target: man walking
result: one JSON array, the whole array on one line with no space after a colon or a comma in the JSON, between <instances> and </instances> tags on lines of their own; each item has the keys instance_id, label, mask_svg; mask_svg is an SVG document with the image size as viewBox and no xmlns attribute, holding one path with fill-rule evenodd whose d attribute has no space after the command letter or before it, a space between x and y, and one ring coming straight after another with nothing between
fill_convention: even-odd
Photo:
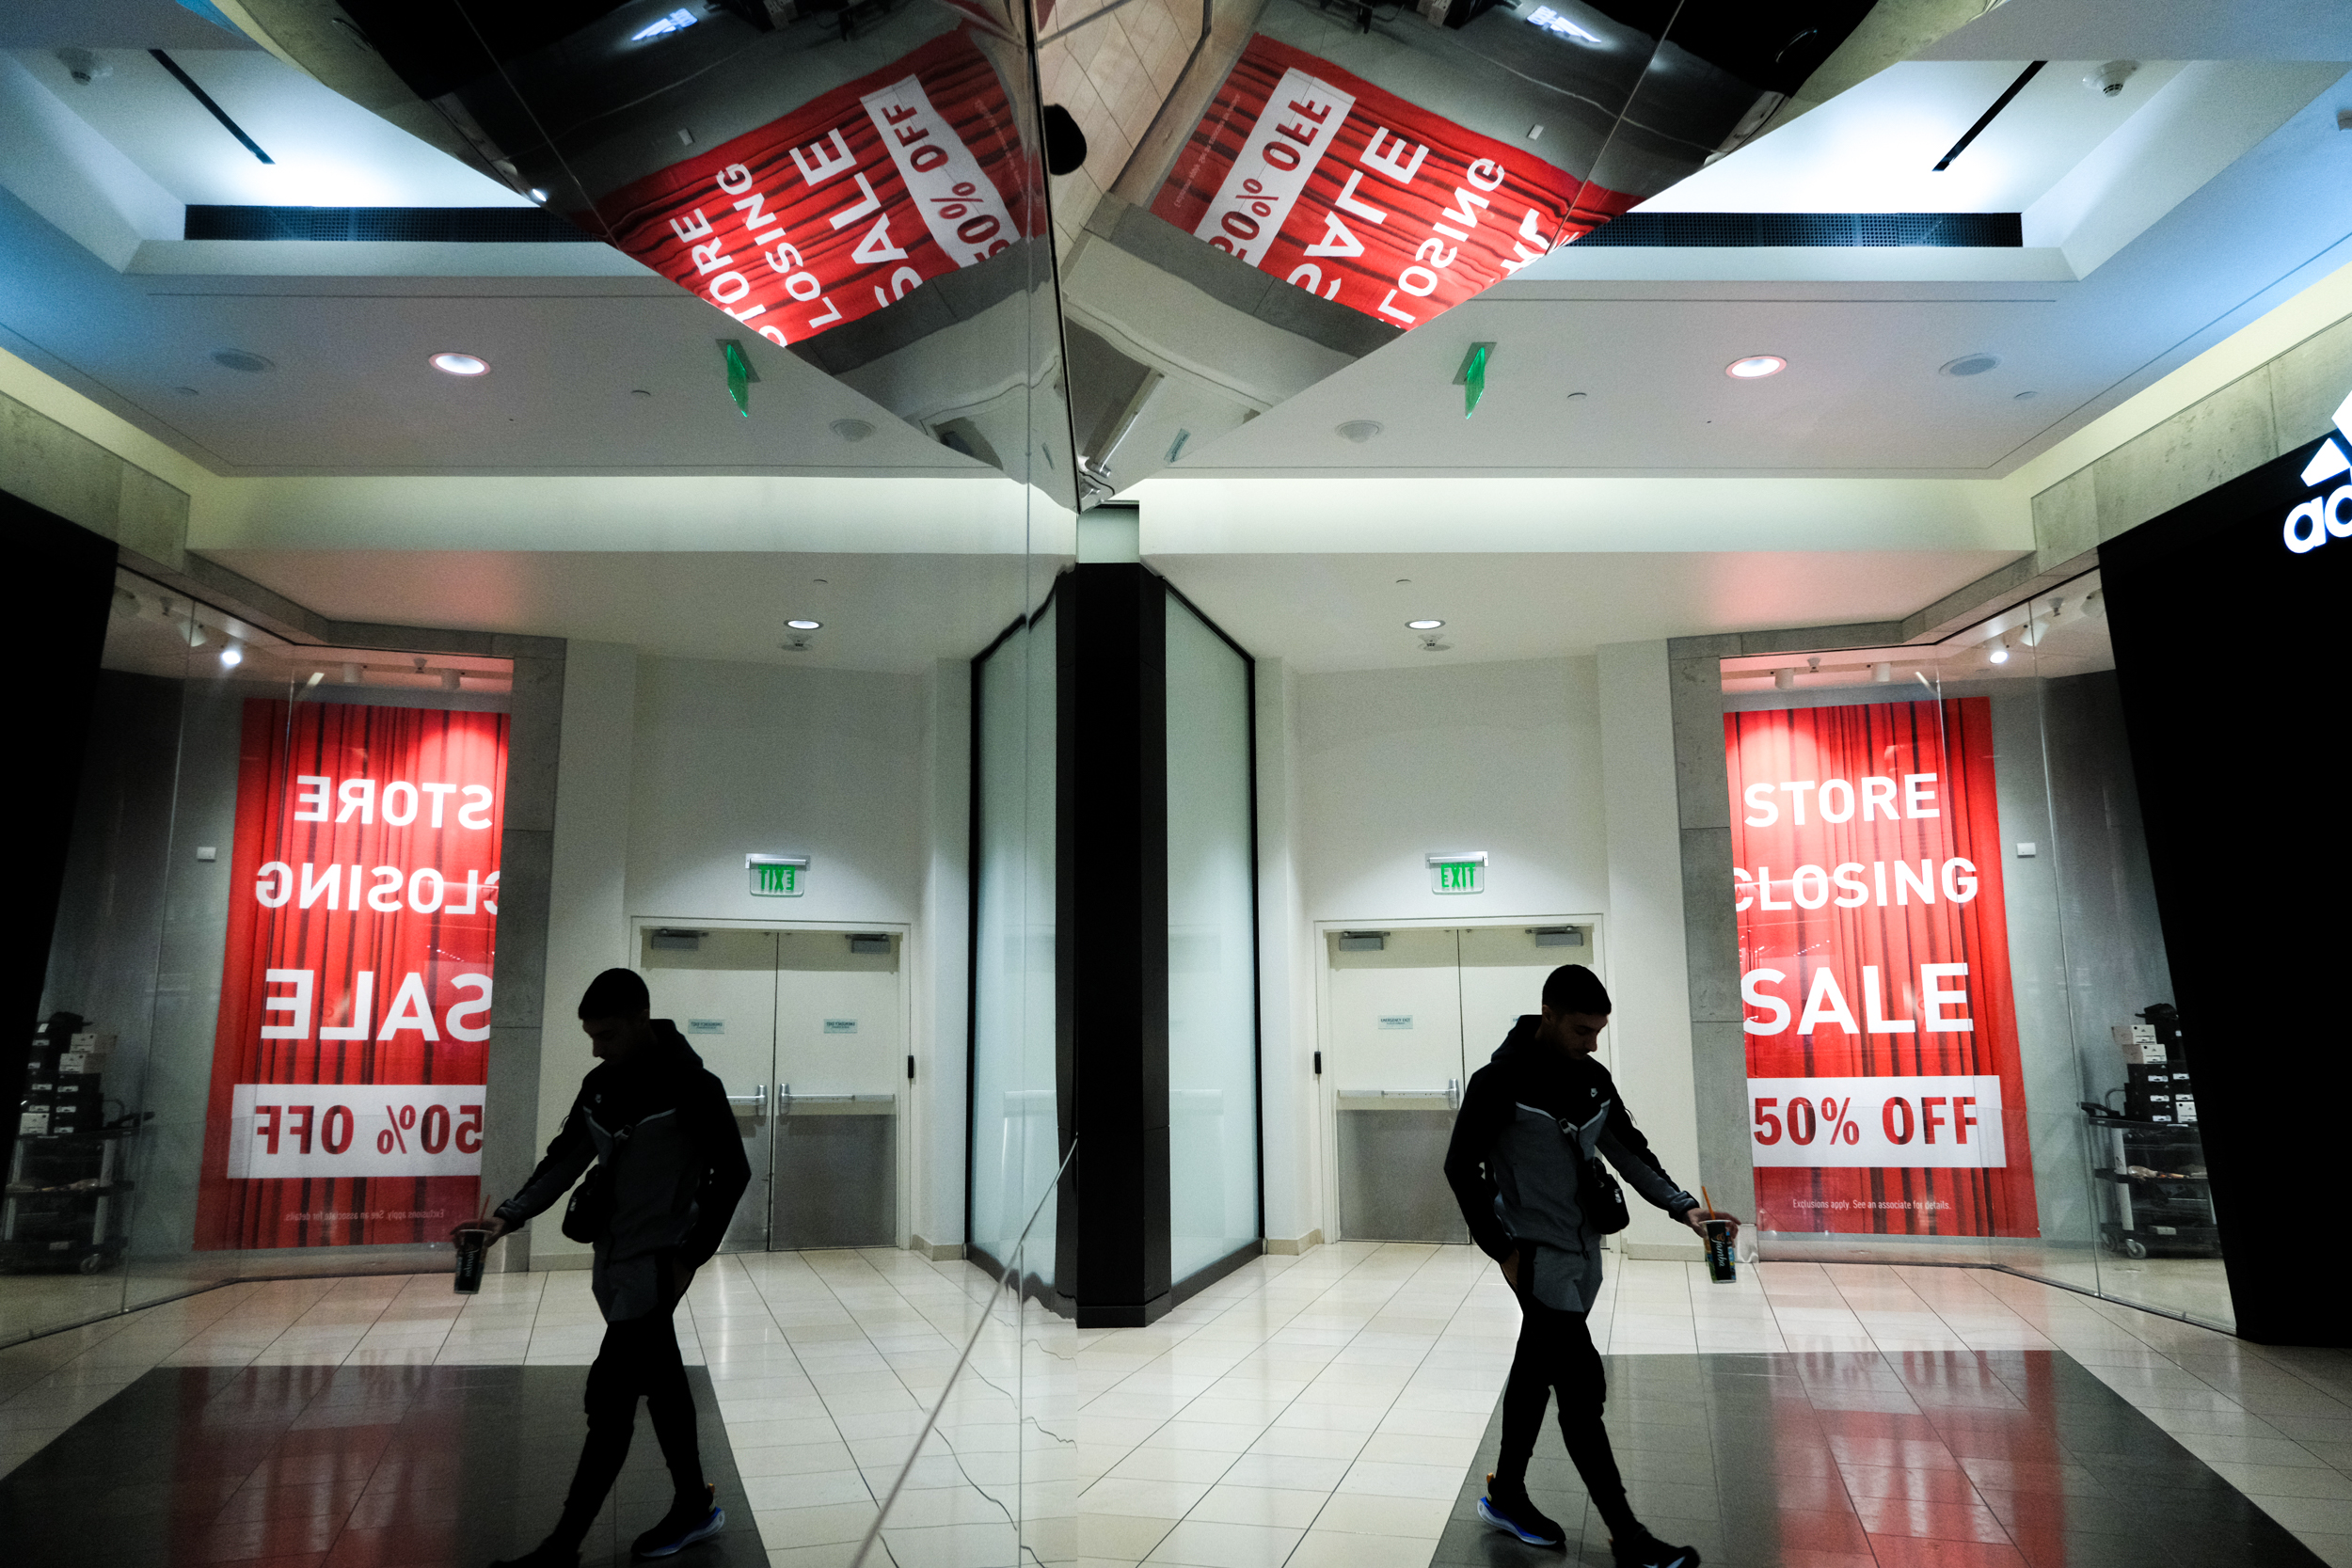
<instances>
[{"instance_id":1,"label":"man walking","mask_svg":"<svg viewBox=\"0 0 2352 1568\"><path fill-rule=\"evenodd\" d=\"M1704 1235L1708 1213L1665 1173L1626 1111L1610 1072L1592 1057L1613 1006L1602 982L1583 965L1563 965L1543 985L1541 1016L1522 1016L1486 1066L1470 1078L1445 1161L1445 1172L1476 1243L1498 1261L1522 1309L1522 1324L1503 1397L1501 1459L1478 1508L1483 1521L1533 1545L1565 1547L1566 1532L1534 1507L1525 1489L1526 1473L1549 1396L1557 1391L1562 1436L1587 1491L1611 1532L1613 1560L1623 1568L1698 1568L1699 1553L1661 1542L1638 1521L1628 1502L1604 1424L1605 1373L1585 1322L1603 1280L1595 1211L1622 1208L1595 1155L1605 1155L1643 1197Z\"/></svg>"},{"instance_id":2,"label":"man walking","mask_svg":"<svg viewBox=\"0 0 2352 1568\"><path fill-rule=\"evenodd\" d=\"M644 980L626 968L596 975L579 1005L581 1024L602 1064L589 1071L559 1132L524 1187L484 1222L461 1225L452 1233L483 1232L485 1245L551 1207L596 1161L598 1172L564 1218L565 1234L594 1243L593 1291L609 1326L585 1386L588 1433L559 1522L537 1549L499 1568L576 1568L581 1544L624 1464L633 1432L637 1399L644 1396L676 1497L668 1513L632 1544L637 1558L663 1558L720 1531L726 1518L701 1469L694 1403L671 1320L695 1269L716 1253L751 1173L722 1083L707 1069L669 1020L652 1020Z\"/></svg>"}]
</instances>

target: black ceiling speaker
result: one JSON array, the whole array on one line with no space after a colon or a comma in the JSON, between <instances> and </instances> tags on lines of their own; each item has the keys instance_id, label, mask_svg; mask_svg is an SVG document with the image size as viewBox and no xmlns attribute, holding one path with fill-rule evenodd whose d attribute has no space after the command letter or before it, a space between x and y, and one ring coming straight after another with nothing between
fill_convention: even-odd
<instances>
[{"instance_id":1,"label":"black ceiling speaker","mask_svg":"<svg viewBox=\"0 0 2352 1568\"><path fill-rule=\"evenodd\" d=\"M1047 104L1042 113L1047 171L1050 175L1060 176L1074 172L1084 165L1089 150L1085 134L1068 110L1057 104Z\"/></svg>"}]
</instances>

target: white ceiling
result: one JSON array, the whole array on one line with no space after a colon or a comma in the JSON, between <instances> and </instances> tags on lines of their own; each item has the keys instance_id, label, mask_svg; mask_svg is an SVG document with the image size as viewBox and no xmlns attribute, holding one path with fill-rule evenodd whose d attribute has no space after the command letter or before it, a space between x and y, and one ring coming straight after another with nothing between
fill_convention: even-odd
<instances>
[{"instance_id":1,"label":"white ceiling","mask_svg":"<svg viewBox=\"0 0 2352 1568\"><path fill-rule=\"evenodd\" d=\"M2113 99L2085 87L2083 77L2103 61L2050 61L1943 173L1934 166L1975 121L2010 87L2028 61L1909 61L1899 63L1639 205L1644 213L1777 212L2021 213L2141 110L2181 70L2179 62L2144 61Z\"/></svg>"},{"instance_id":2,"label":"white ceiling","mask_svg":"<svg viewBox=\"0 0 2352 1568\"><path fill-rule=\"evenodd\" d=\"M216 30L213 47L172 49L171 57L274 161L264 166L141 47L95 51L108 72L87 85L76 84L54 49L13 50L18 62L56 98L183 203L237 205L480 207L528 207L528 199L396 127L283 62Z\"/></svg>"},{"instance_id":3,"label":"white ceiling","mask_svg":"<svg viewBox=\"0 0 2352 1568\"><path fill-rule=\"evenodd\" d=\"M206 551L212 559L330 617L398 625L499 631L629 644L658 656L913 673L938 658L973 657L1022 613L1026 594L1041 596L1060 561L1019 556L747 552L235 550ZM787 618L823 622L806 653L785 652Z\"/></svg>"}]
</instances>

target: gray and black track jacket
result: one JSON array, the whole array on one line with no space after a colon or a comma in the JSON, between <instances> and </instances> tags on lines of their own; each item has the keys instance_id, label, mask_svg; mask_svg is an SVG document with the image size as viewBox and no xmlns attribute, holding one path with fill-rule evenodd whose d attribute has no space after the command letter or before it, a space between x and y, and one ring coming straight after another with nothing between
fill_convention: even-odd
<instances>
[{"instance_id":1,"label":"gray and black track jacket","mask_svg":"<svg viewBox=\"0 0 2352 1568\"><path fill-rule=\"evenodd\" d=\"M1698 1202L1667 1175L1626 1110L1611 1074L1596 1059L1538 1042L1539 1016L1522 1016L1485 1068L1470 1075L1443 1167L1475 1243L1496 1260L1520 1250L1520 1286L1543 1305L1563 1311L1589 1311L1601 1283L1600 1249L1579 1203L1582 1161L1602 1153L1640 1196L1678 1219Z\"/></svg>"},{"instance_id":2,"label":"gray and black track jacket","mask_svg":"<svg viewBox=\"0 0 2352 1568\"><path fill-rule=\"evenodd\" d=\"M751 1176L741 1139L721 1081L707 1070L670 1020L654 1020L655 1039L626 1056L592 1069L547 1154L521 1190L495 1212L514 1228L554 1205L595 1162L601 1162L612 1184L611 1223L595 1243L593 1290L607 1321L622 1322L660 1308L662 1296L658 1254L671 1252L693 1268L715 1255Z\"/></svg>"}]
</instances>

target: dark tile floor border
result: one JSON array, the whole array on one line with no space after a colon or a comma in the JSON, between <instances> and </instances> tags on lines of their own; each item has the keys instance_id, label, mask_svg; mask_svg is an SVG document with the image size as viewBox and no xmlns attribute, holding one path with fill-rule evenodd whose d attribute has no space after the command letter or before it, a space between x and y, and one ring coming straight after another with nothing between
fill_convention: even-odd
<instances>
[{"instance_id":1,"label":"dark tile floor border","mask_svg":"<svg viewBox=\"0 0 2352 1568\"><path fill-rule=\"evenodd\" d=\"M0 1538L9 1568L157 1568L267 1563L272 1568L475 1568L532 1547L555 1521L584 1433L585 1366L294 1367L158 1368L136 1380L0 1480ZM681 1568L766 1568L767 1560L705 1368L691 1366L704 1465L729 1513L723 1534L671 1560ZM663 1513L672 1490L643 1406L628 1464L582 1553L583 1568L628 1563L628 1542Z\"/></svg>"},{"instance_id":2,"label":"dark tile floor border","mask_svg":"<svg viewBox=\"0 0 2352 1568\"><path fill-rule=\"evenodd\" d=\"M1608 1422L1634 1509L1661 1538L1696 1546L1712 1568L2325 1568L2319 1556L2068 1354L2048 1351L1610 1355ZM1538 1568L1562 1562L1563 1553L1531 1548L1481 1524L1475 1510L1501 1445L1499 1404L1435 1554L1433 1568ZM1608 1530L1593 1512L1549 1415L1528 1479L1533 1499L1565 1528L1570 1563L1611 1564Z\"/></svg>"}]
</instances>

